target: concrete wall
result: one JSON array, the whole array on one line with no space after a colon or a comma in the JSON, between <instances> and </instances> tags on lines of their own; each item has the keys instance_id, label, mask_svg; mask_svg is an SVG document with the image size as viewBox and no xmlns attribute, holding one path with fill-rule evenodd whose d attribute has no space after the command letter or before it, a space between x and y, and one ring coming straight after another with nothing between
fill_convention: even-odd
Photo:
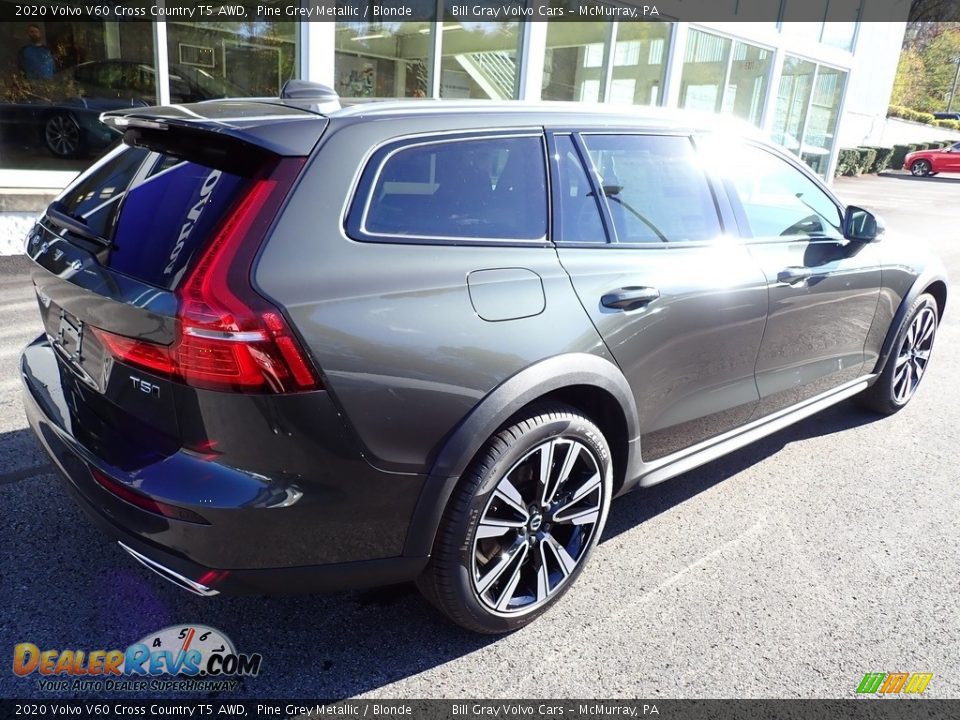
<instances>
[{"instance_id":1,"label":"concrete wall","mask_svg":"<svg viewBox=\"0 0 960 720\"><path fill-rule=\"evenodd\" d=\"M883 126L880 136L881 140L877 145L890 146L897 144L904 144L928 142L935 140L943 140L960 141L960 132L919 123L893 118L887 118Z\"/></svg>"}]
</instances>

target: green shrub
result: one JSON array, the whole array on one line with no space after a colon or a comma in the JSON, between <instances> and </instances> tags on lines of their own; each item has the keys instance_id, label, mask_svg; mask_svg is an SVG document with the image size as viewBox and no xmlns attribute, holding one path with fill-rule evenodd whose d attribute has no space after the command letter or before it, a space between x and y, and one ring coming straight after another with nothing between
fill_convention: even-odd
<instances>
[{"instance_id":1,"label":"green shrub","mask_svg":"<svg viewBox=\"0 0 960 720\"><path fill-rule=\"evenodd\" d=\"M911 147L912 148L911 152L916 151L921 151L929 149L929 143L918 143L916 144L912 144Z\"/></svg>"},{"instance_id":2,"label":"green shrub","mask_svg":"<svg viewBox=\"0 0 960 720\"><path fill-rule=\"evenodd\" d=\"M835 176L852 176L858 174L860 159L860 150L852 148L841 148L838 153L838 159Z\"/></svg>"},{"instance_id":3,"label":"green shrub","mask_svg":"<svg viewBox=\"0 0 960 720\"><path fill-rule=\"evenodd\" d=\"M934 126L953 130L960 131L960 121L956 120L944 119L936 119L933 123Z\"/></svg>"},{"instance_id":4,"label":"green shrub","mask_svg":"<svg viewBox=\"0 0 960 720\"><path fill-rule=\"evenodd\" d=\"M869 173L876 159L876 150L868 147L857 147L859 158L858 157L857 174Z\"/></svg>"},{"instance_id":5,"label":"green shrub","mask_svg":"<svg viewBox=\"0 0 960 720\"><path fill-rule=\"evenodd\" d=\"M880 173L887 169L893 156L894 152L894 148L874 147L876 154L874 162L867 172L874 173Z\"/></svg>"},{"instance_id":6,"label":"green shrub","mask_svg":"<svg viewBox=\"0 0 960 720\"><path fill-rule=\"evenodd\" d=\"M892 153L889 162L889 167L898 170L902 169L906 155L914 150L913 146L899 144L893 146Z\"/></svg>"}]
</instances>

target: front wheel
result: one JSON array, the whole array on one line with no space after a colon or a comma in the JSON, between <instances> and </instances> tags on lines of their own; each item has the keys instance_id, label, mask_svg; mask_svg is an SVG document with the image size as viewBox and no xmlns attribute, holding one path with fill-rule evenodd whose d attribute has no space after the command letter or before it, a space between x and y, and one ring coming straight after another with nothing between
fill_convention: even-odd
<instances>
[{"instance_id":1,"label":"front wheel","mask_svg":"<svg viewBox=\"0 0 960 720\"><path fill-rule=\"evenodd\" d=\"M538 407L491 438L461 479L452 496L440 526L431 559L418 584L424 595L453 621L473 631L494 634L516 630L540 616L568 590L582 570L603 529L612 493L612 468L609 446L597 426L575 409L560 404Z\"/></svg>"},{"instance_id":2,"label":"front wheel","mask_svg":"<svg viewBox=\"0 0 960 720\"><path fill-rule=\"evenodd\" d=\"M923 177L931 174L932 167L929 161L921 159L914 161L911 165L911 172L914 176Z\"/></svg>"},{"instance_id":3,"label":"front wheel","mask_svg":"<svg viewBox=\"0 0 960 720\"><path fill-rule=\"evenodd\" d=\"M938 307L935 299L929 294L923 293L915 300L899 329L893 345L893 350L883 371L871 387L856 396L857 402L865 408L887 415L895 413L904 407L914 395L927 369L938 325Z\"/></svg>"}]
</instances>

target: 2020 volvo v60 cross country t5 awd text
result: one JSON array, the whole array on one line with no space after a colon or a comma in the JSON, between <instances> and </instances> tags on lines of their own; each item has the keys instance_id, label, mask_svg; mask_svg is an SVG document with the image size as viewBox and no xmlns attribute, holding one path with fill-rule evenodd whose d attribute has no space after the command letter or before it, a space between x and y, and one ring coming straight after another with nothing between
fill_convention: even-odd
<instances>
[{"instance_id":1,"label":"2020 volvo v60 cross country t5 awd text","mask_svg":"<svg viewBox=\"0 0 960 720\"><path fill-rule=\"evenodd\" d=\"M58 197L26 239L45 333L23 351L21 367L28 420L80 506L141 563L195 593L310 591L415 580L434 605L465 627L490 634L519 628L548 609L573 584L602 533L613 496L680 474L847 397L881 413L895 413L910 400L927 369L948 286L941 265L911 240L900 242L867 210L842 205L799 161L758 140L725 134L681 115L605 112L582 107L430 101L374 103L344 108L302 86L289 97L111 111L102 119L124 133L124 144L101 159Z\"/></svg>"}]
</instances>

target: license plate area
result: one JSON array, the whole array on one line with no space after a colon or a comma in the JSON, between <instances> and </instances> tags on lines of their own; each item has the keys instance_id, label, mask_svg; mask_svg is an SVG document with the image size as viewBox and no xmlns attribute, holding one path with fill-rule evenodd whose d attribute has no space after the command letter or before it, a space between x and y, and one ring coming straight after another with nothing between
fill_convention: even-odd
<instances>
[{"instance_id":1,"label":"license plate area","mask_svg":"<svg viewBox=\"0 0 960 720\"><path fill-rule=\"evenodd\" d=\"M79 368L81 364L84 327L83 322L61 309L59 315L59 321L57 331L52 339L54 347L73 365Z\"/></svg>"}]
</instances>

